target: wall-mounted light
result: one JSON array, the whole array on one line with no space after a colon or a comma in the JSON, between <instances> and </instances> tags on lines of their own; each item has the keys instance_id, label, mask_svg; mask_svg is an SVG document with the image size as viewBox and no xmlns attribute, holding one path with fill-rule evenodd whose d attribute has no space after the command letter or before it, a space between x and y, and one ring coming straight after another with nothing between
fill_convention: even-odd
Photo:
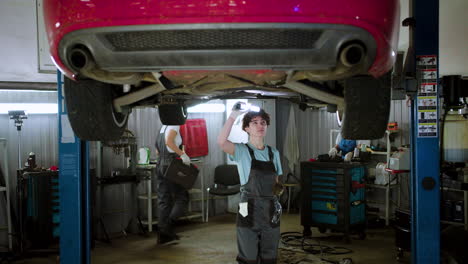
<instances>
[{"instance_id":1,"label":"wall-mounted light","mask_svg":"<svg viewBox=\"0 0 468 264\"><path fill-rule=\"evenodd\" d=\"M58 112L58 104L56 103L0 103L0 114L8 114L8 111L13 110L19 110L19 109L23 110L28 114L57 114Z\"/></svg>"},{"instance_id":2,"label":"wall-mounted light","mask_svg":"<svg viewBox=\"0 0 468 264\"><path fill-rule=\"evenodd\" d=\"M197 105L190 107L188 108L188 112L191 113L218 113L225 112L226 108L224 104L209 104L206 103Z\"/></svg>"}]
</instances>

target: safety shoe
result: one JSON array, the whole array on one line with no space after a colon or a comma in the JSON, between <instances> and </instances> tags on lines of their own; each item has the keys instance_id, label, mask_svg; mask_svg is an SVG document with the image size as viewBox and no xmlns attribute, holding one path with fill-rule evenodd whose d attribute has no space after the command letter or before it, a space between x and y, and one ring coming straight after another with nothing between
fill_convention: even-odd
<instances>
[{"instance_id":1,"label":"safety shoe","mask_svg":"<svg viewBox=\"0 0 468 264\"><path fill-rule=\"evenodd\" d=\"M160 244L164 244L175 240L179 240L181 238L174 233L170 234L161 232L158 232L157 237L157 243Z\"/></svg>"}]
</instances>

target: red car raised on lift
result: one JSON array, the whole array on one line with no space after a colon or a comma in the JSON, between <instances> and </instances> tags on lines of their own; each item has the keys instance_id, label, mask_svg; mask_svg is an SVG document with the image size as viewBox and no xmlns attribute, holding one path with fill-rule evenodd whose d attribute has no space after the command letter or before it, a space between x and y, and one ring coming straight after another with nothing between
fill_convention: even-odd
<instances>
[{"instance_id":1,"label":"red car raised on lift","mask_svg":"<svg viewBox=\"0 0 468 264\"><path fill-rule=\"evenodd\" d=\"M87 140L110 140L118 138L125 128L128 115L134 106L157 106L163 124L184 124L186 117L186 107L209 99L260 98L284 98L299 104L302 108L327 106L329 110L344 114L342 133L347 138L378 138L382 136L387 124L390 104L390 82L389 74L396 57L399 27L399 0L393 0L186 0L44 0L44 13L51 54L56 65L67 77L64 84L65 94L71 124L78 137Z\"/></svg>"}]
</instances>

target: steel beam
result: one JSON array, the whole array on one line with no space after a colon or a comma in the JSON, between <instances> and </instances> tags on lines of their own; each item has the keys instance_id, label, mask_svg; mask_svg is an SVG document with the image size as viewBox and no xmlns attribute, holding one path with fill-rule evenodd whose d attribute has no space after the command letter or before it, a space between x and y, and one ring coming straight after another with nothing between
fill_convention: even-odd
<instances>
[{"instance_id":1,"label":"steel beam","mask_svg":"<svg viewBox=\"0 0 468 264\"><path fill-rule=\"evenodd\" d=\"M317 88L310 86L304 84L299 82L293 81L287 81L283 86L297 92L308 96L312 98L329 104L333 104L338 106L338 109L344 109L345 102L343 97L337 96L323 91Z\"/></svg>"},{"instance_id":2,"label":"steel beam","mask_svg":"<svg viewBox=\"0 0 468 264\"><path fill-rule=\"evenodd\" d=\"M57 84L55 83L49 83L29 82L12 82L0 81L0 90L29 90L50 91L56 91L57 89Z\"/></svg>"}]
</instances>

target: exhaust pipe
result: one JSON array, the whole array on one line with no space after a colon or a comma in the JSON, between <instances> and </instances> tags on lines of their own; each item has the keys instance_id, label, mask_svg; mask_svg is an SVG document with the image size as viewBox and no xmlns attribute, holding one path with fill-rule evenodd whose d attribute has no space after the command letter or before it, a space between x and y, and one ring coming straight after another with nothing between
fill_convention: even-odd
<instances>
[{"instance_id":1,"label":"exhaust pipe","mask_svg":"<svg viewBox=\"0 0 468 264\"><path fill-rule=\"evenodd\" d=\"M363 62L365 57L365 51L364 47L360 44L350 44L346 46L342 49L340 54L339 59L342 64L347 67L352 67L359 64Z\"/></svg>"},{"instance_id":2,"label":"exhaust pipe","mask_svg":"<svg viewBox=\"0 0 468 264\"><path fill-rule=\"evenodd\" d=\"M315 81L319 81L338 80L351 77L360 74L366 74L369 66L370 66L370 61L364 45L357 42L347 42L341 46L337 54L336 63L336 67L325 70L321 69L317 70L307 70L295 72L290 80L295 81L305 79L309 79ZM326 102L330 104L337 104L335 103Z\"/></svg>"},{"instance_id":3,"label":"exhaust pipe","mask_svg":"<svg viewBox=\"0 0 468 264\"><path fill-rule=\"evenodd\" d=\"M85 49L81 48L75 48L70 51L69 60L69 62L72 68L79 72L84 69L89 67L92 62L92 57L90 53Z\"/></svg>"},{"instance_id":4,"label":"exhaust pipe","mask_svg":"<svg viewBox=\"0 0 468 264\"><path fill-rule=\"evenodd\" d=\"M111 72L101 69L97 66L93 57L89 51L86 47L78 46L71 50L68 56L68 62L71 68L79 74L98 81L120 85L134 85L138 84L142 81L144 77L144 73L130 72Z\"/></svg>"}]
</instances>

